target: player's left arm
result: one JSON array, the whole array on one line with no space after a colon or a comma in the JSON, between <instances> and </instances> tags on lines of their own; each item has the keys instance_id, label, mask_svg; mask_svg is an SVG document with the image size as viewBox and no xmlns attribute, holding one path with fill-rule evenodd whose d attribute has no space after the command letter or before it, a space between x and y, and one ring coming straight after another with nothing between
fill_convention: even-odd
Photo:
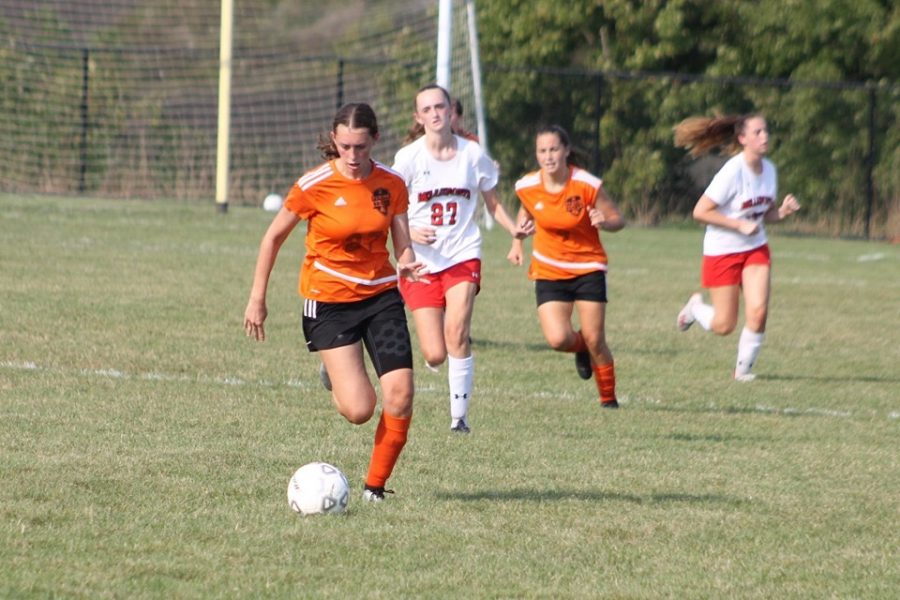
<instances>
[{"instance_id":1,"label":"player's left arm","mask_svg":"<svg viewBox=\"0 0 900 600\"><path fill-rule=\"evenodd\" d=\"M780 207L778 207L773 203L765 214L764 219L766 223L772 223L780 221L798 211L801 207L798 201L793 194L787 194L784 198Z\"/></svg>"},{"instance_id":2,"label":"player's left arm","mask_svg":"<svg viewBox=\"0 0 900 600\"><path fill-rule=\"evenodd\" d=\"M484 200L485 206L493 218L516 239L522 239L534 233L534 226L533 221L521 221L517 224L511 219L503 206L499 201L496 194L496 188L481 192Z\"/></svg>"},{"instance_id":3,"label":"player's left arm","mask_svg":"<svg viewBox=\"0 0 900 600\"><path fill-rule=\"evenodd\" d=\"M624 228L626 223L616 204L601 185L597 190L594 206L589 209L589 215L592 226L596 227L604 231L615 232Z\"/></svg>"},{"instance_id":4,"label":"player's left arm","mask_svg":"<svg viewBox=\"0 0 900 600\"><path fill-rule=\"evenodd\" d=\"M398 277L404 277L410 281L417 281L425 266L422 262L417 261L411 241L407 213L395 214L391 222L391 236L397 267Z\"/></svg>"}]
</instances>

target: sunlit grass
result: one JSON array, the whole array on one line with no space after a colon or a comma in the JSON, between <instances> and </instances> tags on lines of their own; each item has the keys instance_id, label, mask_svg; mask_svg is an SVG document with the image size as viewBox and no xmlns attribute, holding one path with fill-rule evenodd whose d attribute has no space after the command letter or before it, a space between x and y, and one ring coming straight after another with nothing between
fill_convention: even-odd
<instances>
[{"instance_id":1,"label":"sunlit grass","mask_svg":"<svg viewBox=\"0 0 900 600\"><path fill-rule=\"evenodd\" d=\"M572 357L547 350L538 328L531 285L522 270L506 265L506 235L496 230L486 234L483 290L477 300L473 335L477 365L470 437L449 434L445 375L416 369L416 409L410 440L390 484L398 493L376 507L359 502L375 424L353 427L339 417L316 379L317 358L303 348L296 283L303 246L301 229L287 242L272 277L265 344L244 339L241 323L259 239L271 215L239 207L222 217L212 206L0 196L0 457L0 597L759 597L895 597L900 581L898 421L900 417L900 251L882 244L772 235L774 289L767 337L752 385L730 381L737 338L675 332L674 316L697 282L701 232L697 227L633 228L604 238L611 257L608 337L617 365L620 411L600 411L593 384L575 377ZM286 486L293 469L315 459L340 465L354 486L349 515L337 518L299 518L287 507Z\"/></svg>"}]
</instances>

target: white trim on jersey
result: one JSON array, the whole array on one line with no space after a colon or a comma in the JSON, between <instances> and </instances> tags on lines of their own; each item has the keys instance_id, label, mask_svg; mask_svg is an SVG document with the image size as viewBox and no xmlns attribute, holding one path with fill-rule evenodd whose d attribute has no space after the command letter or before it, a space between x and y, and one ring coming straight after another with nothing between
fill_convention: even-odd
<instances>
[{"instance_id":1,"label":"white trim on jersey","mask_svg":"<svg viewBox=\"0 0 900 600\"><path fill-rule=\"evenodd\" d=\"M332 168L330 163L325 163L320 167L303 175L298 179L297 184L300 189L305 191L306 190L320 181L329 177L332 173Z\"/></svg>"},{"instance_id":2,"label":"white trim on jersey","mask_svg":"<svg viewBox=\"0 0 900 600\"><path fill-rule=\"evenodd\" d=\"M376 286L395 281L398 279L397 274L376 279L364 279L345 274L324 265L317 260L313 264L314 267L333 276L349 282L370 286Z\"/></svg>"},{"instance_id":3,"label":"white trim on jersey","mask_svg":"<svg viewBox=\"0 0 900 600\"><path fill-rule=\"evenodd\" d=\"M573 167L572 179L586 183L598 190L602 185L602 180L594 175L583 169Z\"/></svg>"},{"instance_id":4,"label":"white trim on jersey","mask_svg":"<svg viewBox=\"0 0 900 600\"><path fill-rule=\"evenodd\" d=\"M403 175L397 171L381 162L374 160L372 162L376 168L379 168L397 177L402 180L405 179Z\"/></svg>"},{"instance_id":5,"label":"white trim on jersey","mask_svg":"<svg viewBox=\"0 0 900 600\"><path fill-rule=\"evenodd\" d=\"M533 173L526 175L517 180L515 184L515 189L517 190L521 189L535 186L541 184L541 178L540 171L538 171Z\"/></svg>"},{"instance_id":6,"label":"white trim on jersey","mask_svg":"<svg viewBox=\"0 0 900 600\"><path fill-rule=\"evenodd\" d=\"M545 256L533 249L532 254L535 259L542 262L558 268L570 270L572 269L579 270L598 270L607 271L607 264L600 262L573 262L559 261Z\"/></svg>"}]
</instances>

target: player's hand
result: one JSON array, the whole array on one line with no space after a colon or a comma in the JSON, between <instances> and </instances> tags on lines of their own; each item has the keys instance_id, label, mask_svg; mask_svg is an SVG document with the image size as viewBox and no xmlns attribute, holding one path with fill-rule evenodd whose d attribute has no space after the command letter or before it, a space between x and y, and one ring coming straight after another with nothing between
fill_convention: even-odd
<instances>
[{"instance_id":1,"label":"player's hand","mask_svg":"<svg viewBox=\"0 0 900 600\"><path fill-rule=\"evenodd\" d=\"M267 316L267 308L265 302L251 300L248 303L245 313L244 320L244 328L246 337L252 337L258 341L264 341L265 337L264 322Z\"/></svg>"},{"instance_id":2,"label":"player's hand","mask_svg":"<svg viewBox=\"0 0 900 600\"><path fill-rule=\"evenodd\" d=\"M436 229L432 227L410 227L410 239L417 244L430 245L436 241Z\"/></svg>"},{"instance_id":3,"label":"player's hand","mask_svg":"<svg viewBox=\"0 0 900 600\"><path fill-rule=\"evenodd\" d=\"M507 260L512 264L520 267L523 263L523 256L522 249L520 245L514 245L510 250L507 255Z\"/></svg>"},{"instance_id":4,"label":"player's hand","mask_svg":"<svg viewBox=\"0 0 900 600\"><path fill-rule=\"evenodd\" d=\"M534 234L535 228L534 222L530 219L527 219L516 225L516 227L512 233L513 237L520 240Z\"/></svg>"},{"instance_id":5,"label":"player's hand","mask_svg":"<svg viewBox=\"0 0 900 600\"><path fill-rule=\"evenodd\" d=\"M779 217L782 219L798 211L801 207L801 206L793 194L787 194L783 200L782 204L779 210Z\"/></svg>"},{"instance_id":6,"label":"player's hand","mask_svg":"<svg viewBox=\"0 0 900 600\"><path fill-rule=\"evenodd\" d=\"M605 214L604 216L603 212L595 207L589 209L588 214L590 220L591 226L598 228L602 228L602 224L606 222Z\"/></svg>"},{"instance_id":7,"label":"player's hand","mask_svg":"<svg viewBox=\"0 0 900 600\"><path fill-rule=\"evenodd\" d=\"M411 262L404 262L398 261L397 266L397 273L399 278L404 278L411 282L418 282L422 276L427 274L428 272L424 263L419 261ZM429 281L422 279L420 280L424 283L430 283Z\"/></svg>"},{"instance_id":8,"label":"player's hand","mask_svg":"<svg viewBox=\"0 0 900 600\"><path fill-rule=\"evenodd\" d=\"M756 234L759 230L759 223L755 221L740 219L737 230L740 233L746 236L750 236Z\"/></svg>"}]
</instances>

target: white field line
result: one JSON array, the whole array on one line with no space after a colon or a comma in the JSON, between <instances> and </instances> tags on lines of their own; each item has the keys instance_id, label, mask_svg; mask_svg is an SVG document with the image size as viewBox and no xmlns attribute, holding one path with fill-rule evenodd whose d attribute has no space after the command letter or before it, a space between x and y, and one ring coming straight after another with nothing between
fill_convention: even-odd
<instances>
[{"instance_id":1,"label":"white field line","mask_svg":"<svg viewBox=\"0 0 900 600\"><path fill-rule=\"evenodd\" d=\"M51 367L44 367L30 361L23 362L1 361L0 368L4 369L26 371L39 371L58 374L73 373L89 377L97 377L111 379L158 381L171 382L185 382L208 383L230 386L243 386L247 385L265 387L273 387L280 385L303 389L319 386L318 375L311 377L309 382L296 379L291 379L278 383L267 380L248 381L235 377L228 377L214 378L200 375L196 376L176 375L154 372L133 374L110 368L98 369L67 369Z\"/></svg>"},{"instance_id":2,"label":"white field line","mask_svg":"<svg viewBox=\"0 0 900 600\"><path fill-rule=\"evenodd\" d=\"M263 379L255 381L248 381L235 377L228 377L214 378L203 376L176 375L154 372L132 374L110 368L98 369L67 369L48 367L43 367L31 361L24 362L2 361L0 365L0 369L26 371L38 371L61 374L68 372L88 377L97 377L109 379L140 380L170 382L184 382L207 383L229 386L243 386L274 387L282 385L293 388L304 389L318 388L320 384L317 373L310 377L310 381L305 381L293 378L279 382ZM436 392L440 390L437 386L428 384L416 386L418 392Z\"/></svg>"},{"instance_id":3,"label":"white field line","mask_svg":"<svg viewBox=\"0 0 900 600\"><path fill-rule=\"evenodd\" d=\"M154 372L131 374L110 368L102 369L67 369L43 367L33 362L0 361L0 369L23 371L38 371L62 374L69 372L85 376L112 379L208 383L230 386L245 386L274 387L278 385L302 389L316 388L320 385L317 374L311 378L311 382L295 379L289 379L282 382L275 382L268 380L247 381L234 377L214 378L203 376L174 375ZM790 407L780 408L762 405L757 405L747 410L768 414L801 415L813 415L837 418L850 418L853 412L811 407L802 409ZM533 397L537 398L567 400L575 400L575 396L567 392L552 392L543 391L535 393ZM619 398L619 402L624 405L632 403L662 405L662 401L658 399L633 400L624 396ZM417 386L417 391L426 392L439 391L436 387L431 385ZM900 419L900 411L892 411L886 416L890 419ZM710 404L709 409L722 409L718 405Z\"/></svg>"}]
</instances>

